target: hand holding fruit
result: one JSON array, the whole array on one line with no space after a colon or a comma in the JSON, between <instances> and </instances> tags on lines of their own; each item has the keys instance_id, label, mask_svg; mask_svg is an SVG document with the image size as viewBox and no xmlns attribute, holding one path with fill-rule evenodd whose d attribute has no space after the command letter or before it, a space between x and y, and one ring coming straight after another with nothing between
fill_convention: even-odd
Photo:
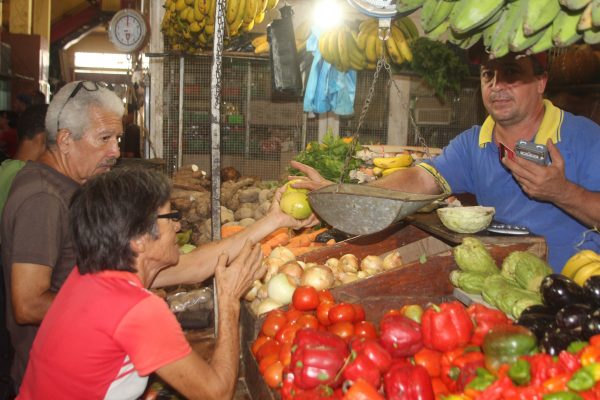
<instances>
[{"instance_id":1,"label":"hand holding fruit","mask_svg":"<svg viewBox=\"0 0 600 400\"><path fill-rule=\"evenodd\" d=\"M294 215L284 212L286 210L282 208L283 195L288 189L288 185L284 185L275 192L269 211L269 214L277 215L281 220L280 226L290 227L294 229L298 229L306 227L310 227L315 225L320 222L317 217L310 210L308 216L302 215ZM293 199L291 197L288 201ZM291 203L290 206L294 206Z\"/></svg>"},{"instance_id":2,"label":"hand holding fruit","mask_svg":"<svg viewBox=\"0 0 600 400\"><path fill-rule=\"evenodd\" d=\"M303 189L314 190L333 184L333 182L327 180L320 175L314 168L296 161L291 161L290 163L292 167L298 170L307 176L291 176L287 179L294 180L299 180L295 183L291 187L298 189Z\"/></svg>"}]
</instances>

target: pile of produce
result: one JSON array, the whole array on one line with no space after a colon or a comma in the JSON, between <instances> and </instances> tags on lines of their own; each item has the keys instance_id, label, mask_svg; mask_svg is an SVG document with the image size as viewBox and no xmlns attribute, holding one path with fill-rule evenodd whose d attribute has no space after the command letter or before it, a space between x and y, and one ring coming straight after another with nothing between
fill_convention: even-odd
<instances>
[{"instance_id":1,"label":"pile of produce","mask_svg":"<svg viewBox=\"0 0 600 400\"><path fill-rule=\"evenodd\" d=\"M294 292L292 305L287 311L275 310L268 314L251 349L258 363L259 370L270 387L278 390L283 399L488 399L492 400L511 399L600 399L600 335L592 336L588 342L574 342L555 356L538 351L536 336L525 327L512 324L502 312L475 303L467 308L455 301L422 308L418 305L407 305L387 312L378 324L367 321L363 307L357 304L336 303L330 293L303 287Z\"/></svg>"},{"instance_id":2,"label":"pile of produce","mask_svg":"<svg viewBox=\"0 0 600 400\"><path fill-rule=\"evenodd\" d=\"M319 42L319 50L324 60L336 67L339 71L375 69L377 60L385 56L399 66L406 62L410 63L413 57L410 47L411 42L418 37L418 30L412 21L407 17L393 19L388 39L384 41L378 37L378 20L373 18L365 19L360 25L357 31L344 25L340 27L327 30L320 35Z\"/></svg>"},{"instance_id":3,"label":"pile of produce","mask_svg":"<svg viewBox=\"0 0 600 400\"><path fill-rule=\"evenodd\" d=\"M252 302L250 307L257 314L262 314L290 303L294 292L298 286L309 286L318 290L322 290L349 283L402 266L402 260L398 252L391 252L383 258L375 255L369 255L360 260L354 254L346 254L339 258L330 258L323 265L311 262L297 261L296 256L318 248L325 244L313 242L320 236L327 233L325 229L321 229L290 238L287 233L279 232L262 244L263 252L269 255L263 261L267 269L265 276L260 280L255 281L253 286L245 296L245 299ZM313 240L312 245L304 243ZM332 238L330 244L336 243ZM275 243L279 244L275 247L271 247Z\"/></svg>"},{"instance_id":4,"label":"pile of produce","mask_svg":"<svg viewBox=\"0 0 600 400\"><path fill-rule=\"evenodd\" d=\"M595 44L600 42L600 6L597 1L583 0L518 0L514 1L500 0L487 1L475 0L397 0L398 11L404 13L413 11L421 7L421 23L426 35L435 40L445 39L465 49L469 48L481 40L491 56L496 58L506 55L509 51L535 53L546 51L554 46L566 47L583 38L586 43Z\"/></svg>"},{"instance_id":5,"label":"pile of produce","mask_svg":"<svg viewBox=\"0 0 600 400\"><path fill-rule=\"evenodd\" d=\"M540 292L540 286L543 279L552 272L550 266L537 256L529 252L517 251L511 253L503 260L501 270L497 267L493 258L483 243L475 237L465 237L461 245L457 246L453 249L454 258L459 268L450 274L450 279L453 285L471 294L481 295L488 304L498 308L514 318L518 318L524 310L530 306L542 303Z\"/></svg>"},{"instance_id":6,"label":"pile of produce","mask_svg":"<svg viewBox=\"0 0 600 400\"><path fill-rule=\"evenodd\" d=\"M537 336L544 351L551 355L557 355L571 343L575 341L588 340L593 336L600 334L600 276L595 276L588 279L582 287L570 279L560 274L552 274L544 278L541 287L541 293L543 301L543 305L529 307L522 313L518 320L519 324L527 327Z\"/></svg>"},{"instance_id":7,"label":"pile of produce","mask_svg":"<svg viewBox=\"0 0 600 400\"><path fill-rule=\"evenodd\" d=\"M179 235L181 245L185 244L198 245L210 242L211 222L211 204L210 181L203 172L196 165L182 167L173 177L174 189L171 196L171 204L172 208L181 212L182 216L181 223L182 231ZM248 226L266 214L269 209L273 195L277 189L277 185L272 182L264 182L255 178L245 177L235 178L240 175L231 168L224 168L225 175L231 179L227 180L223 179L221 187L221 223L223 228L231 226Z\"/></svg>"},{"instance_id":8,"label":"pile of produce","mask_svg":"<svg viewBox=\"0 0 600 400\"><path fill-rule=\"evenodd\" d=\"M352 138L342 138L329 131L323 138L322 143L315 141L310 142L304 151L300 152L295 158L295 160L314 168L327 180L338 182L344 166L344 162L352 144ZM354 149L354 153L344 177L343 181L347 183L353 181L350 177L349 172L353 170L358 170L363 164L362 160L355 157L356 153L363 148L358 142ZM300 172L290 167L289 174L299 176Z\"/></svg>"},{"instance_id":9,"label":"pile of produce","mask_svg":"<svg viewBox=\"0 0 600 400\"><path fill-rule=\"evenodd\" d=\"M161 25L161 29L167 42L173 50L194 53L211 47L213 43L214 24L216 0L166 0L163 6L166 10ZM267 12L277 6L278 0L228 0L226 4L226 34L231 38L252 30L255 24L261 23L264 19Z\"/></svg>"}]
</instances>

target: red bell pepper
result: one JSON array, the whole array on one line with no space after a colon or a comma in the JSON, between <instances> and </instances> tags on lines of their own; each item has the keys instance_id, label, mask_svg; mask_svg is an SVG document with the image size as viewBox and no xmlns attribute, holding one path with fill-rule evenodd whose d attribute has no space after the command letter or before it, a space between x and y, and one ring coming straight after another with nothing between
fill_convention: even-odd
<instances>
[{"instance_id":1,"label":"red bell pepper","mask_svg":"<svg viewBox=\"0 0 600 400\"><path fill-rule=\"evenodd\" d=\"M362 379L375 388L379 388L381 381L381 373L377 366L362 352L357 353L353 352L351 357L352 361L346 366L343 372L343 376L344 380L348 380L354 382L358 381L358 379Z\"/></svg>"},{"instance_id":2,"label":"red bell pepper","mask_svg":"<svg viewBox=\"0 0 600 400\"><path fill-rule=\"evenodd\" d=\"M375 364L381 373L384 373L388 371L391 365L392 359L391 355L376 341L371 339L366 339L362 340L354 340L351 344L351 348L358 353L362 353L371 361Z\"/></svg>"},{"instance_id":3,"label":"red bell pepper","mask_svg":"<svg viewBox=\"0 0 600 400\"><path fill-rule=\"evenodd\" d=\"M441 373L441 365L442 353L427 348L423 348L414 355L414 360L416 365L420 365L426 368L431 378L439 377Z\"/></svg>"},{"instance_id":4,"label":"red bell pepper","mask_svg":"<svg viewBox=\"0 0 600 400\"><path fill-rule=\"evenodd\" d=\"M461 392L466 386L476 375L477 368L484 367L484 355L476 348L459 348L443 354L441 361L441 379L449 390L451 392Z\"/></svg>"},{"instance_id":5,"label":"red bell pepper","mask_svg":"<svg viewBox=\"0 0 600 400\"><path fill-rule=\"evenodd\" d=\"M471 344L478 346L482 345L484 336L493 328L498 325L509 325L512 323L505 314L499 310L491 309L479 303L473 303L467 308L467 312L471 319L474 325L474 331L471 340Z\"/></svg>"},{"instance_id":6,"label":"red bell pepper","mask_svg":"<svg viewBox=\"0 0 600 400\"><path fill-rule=\"evenodd\" d=\"M408 357L413 355L420 350L423 346L421 327L418 323L406 317L397 315L387 315L380 322L380 341L385 349L388 351L393 358Z\"/></svg>"},{"instance_id":7,"label":"red bell pepper","mask_svg":"<svg viewBox=\"0 0 600 400\"><path fill-rule=\"evenodd\" d=\"M559 353L558 357L560 366L566 371L571 373L576 371L581 367L581 363L577 355L576 355L564 350Z\"/></svg>"},{"instance_id":8,"label":"red bell pepper","mask_svg":"<svg viewBox=\"0 0 600 400\"><path fill-rule=\"evenodd\" d=\"M384 383L386 398L390 400L434 400L435 396L433 391L431 379L424 367L406 364L393 367L384 377Z\"/></svg>"},{"instance_id":9,"label":"red bell pepper","mask_svg":"<svg viewBox=\"0 0 600 400\"><path fill-rule=\"evenodd\" d=\"M290 365L290 369L294 376L294 384L299 388L305 390L309 390L322 385L327 385L337 389L342 383L340 370L344 366L346 357L348 356L348 350L344 341L335 335L325 332L308 329L304 329L299 331L294 341L295 349L292 354Z\"/></svg>"},{"instance_id":10,"label":"red bell pepper","mask_svg":"<svg viewBox=\"0 0 600 400\"><path fill-rule=\"evenodd\" d=\"M384 400L384 397L372 386L368 382L364 380L359 378L350 388L344 395L343 400Z\"/></svg>"},{"instance_id":11,"label":"red bell pepper","mask_svg":"<svg viewBox=\"0 0 600 400\"><path fill-rule=\"evenodd\" d=\"M423 342L426 347L443 352L467 345L471 339L474 327L470 317L465 308L458 300L453 302L443 303L438 306L434 305L427 308L422 317L422 322Z\"/></svg>"},{"instance_id":12,"label":"red bell pepper","mask_svg":"<svg viewBox=\"0 0 600 400\"><path fill-rule=\"evenodd\" d=\"M531 380L530 384L534 386L542 385L546 381L554 377L562 375L565 373L565 369L548 354L544 353L540 353L529 356L523 356L523 358L529 362L531 369L530 373L531 375Z\"/></svg>"}]
</instances>

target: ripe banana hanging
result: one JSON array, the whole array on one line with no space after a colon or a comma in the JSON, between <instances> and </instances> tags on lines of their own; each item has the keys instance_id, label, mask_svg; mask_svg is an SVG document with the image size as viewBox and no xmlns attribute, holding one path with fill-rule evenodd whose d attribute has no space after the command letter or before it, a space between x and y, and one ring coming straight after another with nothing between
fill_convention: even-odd
<instances>
[{"instance_id":1,"label":"ripe banana hanging","mask_svg":"<svg viewBox=\"0 0 600 400\"><path fill-rule=\"evenodd\" d=\"M397 45L395 35L402 35L402 32L397 27L393 26L391 28L390 36L385 42L386 47L389 55L393 62L399 65L404 62L404 58L403 58Z\"/></svg>"},{"instance_id":2,"label":"ripe banana hanging","mask_svg":"<svg viewBox=\"0 0 600 400\"><path fill-rule=\"evenodd\" d=\"M373 164L377 167L385 169L393 168L406 167L410 166L413 162L413 157L409 154L401 154L394 157L379 157L373 158Z\"/></svg>"}]
</instances>

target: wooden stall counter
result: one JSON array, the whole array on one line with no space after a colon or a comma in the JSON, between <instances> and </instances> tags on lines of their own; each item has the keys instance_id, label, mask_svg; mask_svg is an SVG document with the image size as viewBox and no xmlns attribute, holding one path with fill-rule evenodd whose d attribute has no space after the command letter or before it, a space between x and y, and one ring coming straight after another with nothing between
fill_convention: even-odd
<instances>
[{"instance_id":1,"label":"wooden stall counter","mask_svg":"<svg viewBox=\"0 0 600 400\"><path fill-rule=\"evenodd\" d=\"M367 320L377 323L386 311L407 304L419 304L423 306L431 302L436 303L453 300L453 287L449 280L449 273L457 268L452 253L452 248L461 243L464 236L476 236L484 243L498 264L512 251L528 251L542 258L546 258L547 247L544 238L536 236L502 236L483 233L472 235L456 234L446 229L441 223L435 213L414 215L378 233L358 237L310 252L299 258L301 261L323 263L328 259L350 253L355 255L359 260L368 255L384 256L395 250L402 256L403 266L330 289L337 302L360 303L365 309ZM267 387L259 373L257 363L250 350L250 346L259 333L264 317L255 315L247 302L243 302L241 313L242 339L242 373L249 390L254 399L267 399L276 398L274 392Z\"/></svg>"}]
</instances>

